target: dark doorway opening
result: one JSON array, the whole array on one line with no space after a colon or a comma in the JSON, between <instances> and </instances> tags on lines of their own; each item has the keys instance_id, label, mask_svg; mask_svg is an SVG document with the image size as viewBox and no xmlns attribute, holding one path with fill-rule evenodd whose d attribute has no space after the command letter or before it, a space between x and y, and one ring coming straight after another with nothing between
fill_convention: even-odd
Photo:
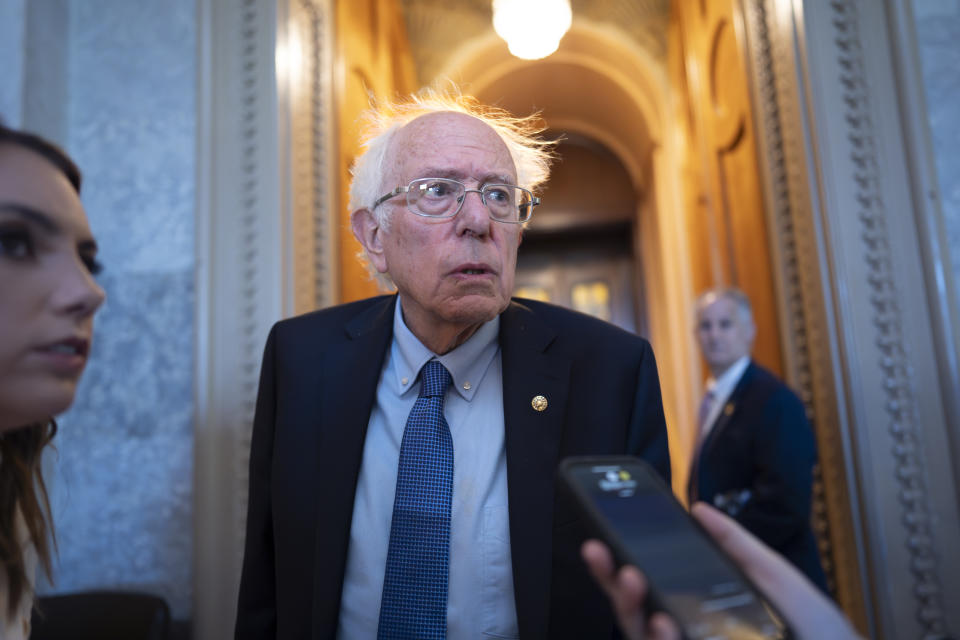
<instances>
[{"instance_id":1,"label":"dark doorway opening","mask_svg":"<svg viewBox=\"0 0 960 640\"><path fill-rule=\"evenodd\" d=\"M571 132L561 132L562 140L556 149L558 158L549 181L543 191L543 204L537 210L520 247L514 295L548 301L600 317L630 331L642 333L645 326L641 310L634 245L634 221L638 198L626 169L612 152L594 139Z\"/></svg>"}]
</instances>

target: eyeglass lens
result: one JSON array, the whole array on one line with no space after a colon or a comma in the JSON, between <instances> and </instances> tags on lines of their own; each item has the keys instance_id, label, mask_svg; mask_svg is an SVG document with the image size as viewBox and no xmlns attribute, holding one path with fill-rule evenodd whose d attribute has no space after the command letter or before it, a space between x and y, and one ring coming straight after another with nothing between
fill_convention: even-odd
<instances>
[{"instance_id":1,"label":"eyeglass lens","mask_svg":"<svg viewBox=\"0 0 960 640\"><path fill-rule=\"evenodd\" d=\"M466 187L457 181L445 179L423 179L413 181L407 194L408 206L422 215L433 217L451 216L458 210L466 194ZM512 185L489 184L482 187L482 197L492 217L499 220L510 221L524 221L529 217L531 197L527 191Z\"/></svg>"}]
</instances>

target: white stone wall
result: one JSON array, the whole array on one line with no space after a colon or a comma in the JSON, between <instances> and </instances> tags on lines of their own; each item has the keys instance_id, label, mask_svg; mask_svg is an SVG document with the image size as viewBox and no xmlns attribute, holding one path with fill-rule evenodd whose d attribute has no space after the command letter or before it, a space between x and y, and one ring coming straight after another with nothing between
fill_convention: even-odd
<instances>
[{"instance_id":1,"label":"white stone wall","mask_svg":"<svg viewBox=\"0 0 960 640\"><path fill-rule=\"evenodd\" d=\"M932 136L942 208L944 213L955 283L960 290L960 118L957 113L960 102L960 0L913 0L913 4L929 124Z\"/></svg>"},{"instance_id":2,"label":"white stone wall","mask_svg":"<svg viewBox=\"0 0 960 640\"><path fill-rule=\"evenodd\" d=\"M197 12L194 0L131 2L127 0L0 0L0 45L5 77L0 86L0 110L11 124L35 130L63 144L85 174L82 197L106 267L100 278L109 298L97 317L92 358L73 408L61 418L55 454L46 459L59 551L53 586L41 584L40 592L64 592L95 588L135 588L164 595L178 620L192 617L193 551L193 382L195 323L195 212Z\"/></svg>"},{"instance_id":3,"label":"white stone wall","mask_svg":"<svg viewBox=\"0 0 960 640\"><path fill-rule=\"evenodd\" d=\"M0 66L3 70L3 80L0 84L0 117L7 125L16 127L21 125L23 94L23 77L25 50L24 41L26 25L26 17L25 0L0 0Z\"/></svg>"}]
</instances>

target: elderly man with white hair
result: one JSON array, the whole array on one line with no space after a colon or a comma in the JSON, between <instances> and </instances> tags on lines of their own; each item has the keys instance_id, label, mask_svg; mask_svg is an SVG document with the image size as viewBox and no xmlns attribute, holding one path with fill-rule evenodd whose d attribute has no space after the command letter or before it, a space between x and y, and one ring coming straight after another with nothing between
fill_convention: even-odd
<instances>
[{"instance_id":1,"label":"elderly man with white hair","mask_svg":"<svg viewBox=\"0 0 960 640\"><path fill-rule=\"evenodd\" d=\"M534 192L548 175L549 148L529 119L519 119L460 95L428 91L402 102L377 106L371 117L365 152L356 162L351 192L352 228L372 269L394 283L397 293L330 308L278 323L270 333L265 350L251 451L248 523L236 638L602 638L614 635L614 621L607 601L590 577L578 553L588 533L569 500L554 490L557 462L569 455L631 454L642 457L669 480L667 438L656 365L648 342L600 320L547 304L511 298L518 247L538 199Z\"/></svg>"}]
</instances>

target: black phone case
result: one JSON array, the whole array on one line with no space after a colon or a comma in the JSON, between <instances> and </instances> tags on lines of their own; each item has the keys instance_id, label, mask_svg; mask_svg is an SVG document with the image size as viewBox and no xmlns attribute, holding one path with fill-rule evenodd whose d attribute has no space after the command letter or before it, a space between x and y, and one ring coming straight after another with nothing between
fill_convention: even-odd
<instances>
[{"instance_id":1,"label":"black phone case","mask_svg":"<svg viewBox=\"0 0 960 640\"><path fill-rule=\"evenodd\" d=\"M611 549L617 568L629 564L644 570L631 555L616 531L605 524L605 519L593 504L592 500L571 473L574 467L612 465L629 465L641 468L649 483L665 494L682 510L687 511L652 467L640 458L628 456L584 456L564 458L561 462L557 471L561 487L573 500L591 535L604 542ZM790 640L796 637L783 616L756 585L730 560L731 567L776 615L783 628L782 640ZM648 617L651 613L662 611L679 621L678 617L666 606L657 591L656 585L648 580L645 607ZM706 544L714 548L717 554L729 558L725 552L716 544L705 529L690 515L688 520L700 533ZM684 640L690 639L682 627L681 634Z\"/></svg>"}]
</instances>

